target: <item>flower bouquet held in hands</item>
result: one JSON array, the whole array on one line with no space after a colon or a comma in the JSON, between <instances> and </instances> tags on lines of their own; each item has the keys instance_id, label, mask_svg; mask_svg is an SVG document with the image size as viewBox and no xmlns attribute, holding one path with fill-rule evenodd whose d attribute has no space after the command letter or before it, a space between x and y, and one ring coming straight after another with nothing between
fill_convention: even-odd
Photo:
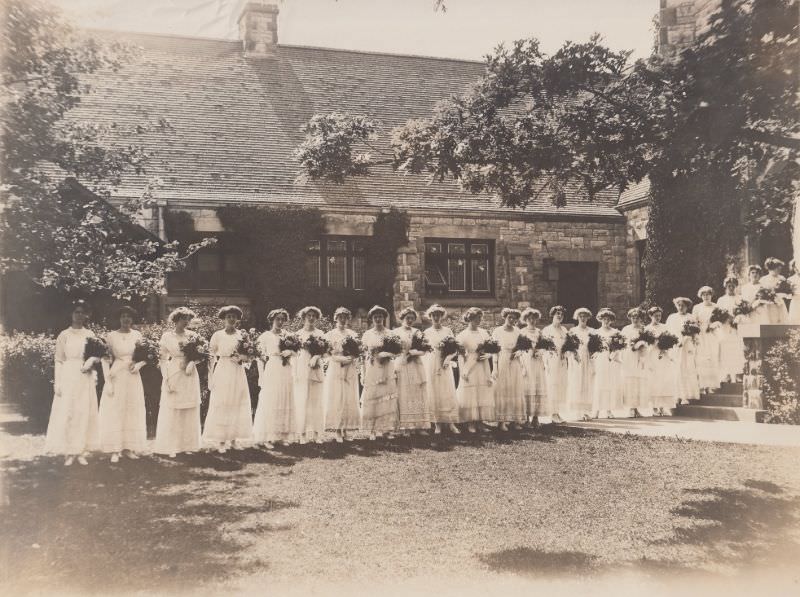
<instances>
[{"instance_id":1,"label":"flower bouquet held in hands","mask_svg":"<svg viewBox=\"0 0 800 597\"><path fill-rule=\"evenodd\" d=\"M279 352L290 351L296 353L302 348L302 343L299 337L295 334L290 333L282 336L279 341ZM281 354L282 365L288 365L291 357Z\"/></svg>"},{"instance_id":2,"label":"flower bouquet held in hands","mask_svg":"<svg viewBox=\"0 0 800 597\"><path fill-rule=\"evenodd\" d=\"M431 345L421 332L415 331L412 336L411 341L410 350L414 350L424 352L429 352L433 350L433 347ZM409 360L416 359L418 355L409 355L408 358Z\"/></svg>"},{"instance_id":3,"label":"flower bouquet held in hands","mask_svg":"<svg viewBox=\"0 0 800 597\"><path fill-rule=\"evenodd\" d=\"M464 347L452 336L447 336L438 343L437 348L442 358L443 363L448 357L453 356L464 355L465 353Z\"/></svg>"},{"instance_id":4,"label":"flower bouquet held in hands","mask_svg":"<svg viewBox=\"0 0 800 597\"><path fill-rule=\"evenodd\" d=\"M754 310L753 305L749 302L745 300L740 300L735 306L733 314L735 318L749 316Z\"/></svg>"},{"instance_id":5,"label":"flower bouquet held in hands","mask_svg":"<svg viewBox=\"0 0 800 597\"><path fill-rule=\"evenodd\" d=\"M640 331L639 335L634 339L630 345L631 350L639 350L648 346L652 345L656 342L656 338L654 334L649 330L643 329L645 330Z\"/></svg>"},{"instance_id":6,"label":"flower bouquet held in hands","mask_svg":"<svg viewBox=\"0 0 800 597\"><path fill-rule=\"evenodd\" d=\"M668 332L663 332L658 337L656 341L656 346L659 351L659 359L663 357L667 352L679 344L679 341L678 337Z\"/></svg>"},{"instance_id":7,"label":"flower bouquet held in hands","mask_svg":"<svg viewBox=\"0 0 800 597\"><path fill-rule=\"evenodd\" d=\"M791 283L787 280L783 279L775 286L774 292L778 295L782 295L786 298L790 298L793 294L793 288Z\"/></svg>"},{"instance_id":8,"label":"flower bouquet held in hands","mask_svg":"<svg viewBox=\"0 0 800 597\"><path fill-rule=\"evenodd\" d=\"M239 337L233 356L238 356L241 362L250 362L261 356L257 338L257 331L253 328L248 331L240 330Z\"/></svg>"},{"instance_id":9,"label":"flower bouquet held in hands","mask_svg":"<svg viewBox=\"0 0 800 597\"><path fill-rule=\"evenodd\" d=\"M492 338L490 338L481 342L477 347L476 352L479 356L497 354L502 350L498 341Z\"/></svg>"},{"instance_id":10,"label":"flower bouquet held in hands","mask_svg":"<svg viewBox=\"0 0 800 597\"><path fill-rule=\"evenodd\" d=\"M607 347L603 339L599 334L595 333L590 333L589 338L587 342L587 349L590 356L592 356L600 352L606 351Z\"/></svg>"},{"instance_id":11,"label":"flower bouquet held in hands","mask_svg":"<svg viewBox=\"0 0 800 597\"><path fill-rule=\"evenodd\" d=\"M621 332L617 331L608 338L607 343L609 353L613 353L625 349L627 344L626 338L624 336Z\"/></svg>"},{"instance_id":12,"label":"flower bouquet held in hands","mask_svg":"<svg viewBox=\"0 0 800 597\"><path fill-rule=\"evenodd\" d=\"M330 353L332 349L330 342L321 336L311 335L303 343L302 348L306 350L312 357L317 356L323 356Z\"/></svg>"},{"instance_id":13,"label":"flower bouquet held in hands","mask_svg":"<svg viewBox=\"0 0 800 597\"><path fill-rule=\"evenodd\" d=\"M517 356L521 354L533 350L533 342L527 335L520 333L517 338L516 343L513 350L513 356Z\"/></svg>"},{"instance_id":14,"label":"flower bouquet held in hands","mask_svg":"<svg viewBox=\"0 0 800 597\"><path fill-rule=\"evenodd\" d=\"M342 356L354 359L358 358L363 354L364 348L362 342L356 336L348 336L341 342L341 348Z\"/></svg>"},{"instance_id":15,"label":"flower bouquet held in hands","mask_svg":"<svg viewBox=\"0 0 800 597\"><path fill-rule=\"evenodd\" d=\"M685 322L682 328L682 335L685 337L695 338L697 336L701 333L701 328L697 321L688 318Z\"/></svg>"},{"instance_id":16,"label":"flower bouquet held in hands","mask_svg":"<svg viewBox=\"0 0 800 597\"><path fill-rule=\"evenodd\" d=\"M104 339L94 336L86 338L84 348L83 359L84 361L83 370L86 374L94 367L96 367L101 359L106 358L110 356L110 351L108 346ZM88 363L89 359L97 359L93 363Z\"/></svg>"},{"instance_id":17,"label":"flower bouquet held in hands","mask_svg":"<svg viewBox=\"0 0 800 597\"><path fill-rule=\"evenodd\" d=\"M198 334L194 334L190 337L179 344L181 350L188 364L189 363L199 363L209 358L209 350L207 340Z\"/></svg>"},{"instance_id":18,"label":"flower bouquet held in hands","mask_svg":"<svg viewBox=\"0 0 800 597\"><path fill-rule=\"evenodd\" d=\"M142 338L136 341L132 357L132 363L138 363L142 362L148 365L154 365L158 363L159 359L159 348L157 344L147 338Z\"/></svg>"},{"instance_id":19,"label":"flower bouquet held in hands","mask_svg":"<svg viewBox=\"0 0 800 597\"><path fill-rule=\"evenodd\" d=\"M715 307L712 311L709 321L710 321L710 324L717 324L722 325L729 324L734 325L733 319L733 315L725 309L719 307Z\"/></svg>"},{"instance_id":20,"label":"flower bouquet held in hands","mask_svg":"<svg viewBox=\"0 0 800 597\"><path fill-rule=\"evenodd\" d=\"M380 363L385 363L390 357L377 357L381 353L388 353L394 356L396 356L402 353L402 342L398 335L388 334L383 336L381 344L371 350L372 359L378 358Z\"/></svg>"},{"instance_id":21,"label":"flower bouquet held in hands","mask_svg":"<svg viewBox=\"0 0 800 597\"><path fill-rule=\"evenodd\" d=\"M534 355L540 354L541 351L552 352L550 353L556 352L556 346L553 340L547 337L540 335L534 347Z\"/></svg>"},{"instance_id":22,"label":"flower bouquet held in hands","mask_svg":"<svg viewBox=\"0 0 800 597\"><path fill-rule=\"evenodd\" d=\"M770 304L775 304L777 301L777 296L775 292L771 289L762 287L757 292L755 301L753 301L753 307Z\"/></svg>"},{"instance_id":23,"label":"flower bouquet held in hands","mask_svg":"<svg viewBox=\"0 0 800 597\"><path fill-rule=\"evenodd\" d=\"M566 357L571 354L577 361L578 357L578 351L581 345L581 339L575 334L568 332L565 337L564 343L561 348L561 354L562 358Z\"/></svg>"}]
</instances>

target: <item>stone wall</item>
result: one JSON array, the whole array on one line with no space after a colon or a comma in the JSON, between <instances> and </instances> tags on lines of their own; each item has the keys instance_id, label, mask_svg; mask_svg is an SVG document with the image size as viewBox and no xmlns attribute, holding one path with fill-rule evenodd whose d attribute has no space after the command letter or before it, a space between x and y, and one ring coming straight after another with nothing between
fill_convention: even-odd
<instances>
[{"instance_id":1,"label":"stone wall","mask_svg":"<svg viewBox=\"0 0 800 597\"><path fill-rule=\"evenodd\" d=\"M631 260L629 225L623 218L602 221L509 219L481 216L463 217L440 214L410 213L409 244L398 252L393 309L398 311L408 305L422 311L433 302L440 302L447 307L453 317L457 317L469 306L476 305L485 310L487 326L499 323L499 311L506 306L521 308L533 306L545 313L556 302L557 283L545 279L544 259L550 257L557 261L585 261L598 263L598 297L600 305L612 308L620 317L630 307L635 287L631 274L636 265ZM495 297L480 299L433 299L425 297L424 278L424 242L427 237L447 238L486 239L495 241ZM377 213L331 211L324 214L327 234L371 236ZM178 296L170 294L164 307L191 300L199 302L218 302L237 301L247 306L247 297L217 295L201 297ZM189 210L194 215L196 230L209 232L221 230L213 209ZM364 313L354 313L354 330L365 326Z\"/></svg>"}]
</instances>

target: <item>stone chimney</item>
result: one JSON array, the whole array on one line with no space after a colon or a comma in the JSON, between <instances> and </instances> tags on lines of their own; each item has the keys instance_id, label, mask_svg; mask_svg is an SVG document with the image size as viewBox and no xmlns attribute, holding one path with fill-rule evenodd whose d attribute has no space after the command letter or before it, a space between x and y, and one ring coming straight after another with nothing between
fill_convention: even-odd
<instances>
[{"instance_id":1,"label":"stone chimney","mask_svg":"<svg viewBox=\"0 0 800 597\"><path fill-rule=\"evenodd\" d=\"M277 49L277 18L279 10L276 4L262 1L247 1L243 8L238 21L240 38L242 42L245 56L253 58L275 58Z\"/></svg>"}]
</instances>

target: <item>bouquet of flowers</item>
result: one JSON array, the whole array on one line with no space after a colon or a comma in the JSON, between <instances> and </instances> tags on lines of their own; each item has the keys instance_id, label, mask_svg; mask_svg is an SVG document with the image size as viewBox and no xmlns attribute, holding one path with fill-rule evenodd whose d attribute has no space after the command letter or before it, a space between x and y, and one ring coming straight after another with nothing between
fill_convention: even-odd
<instances>
[{"instance_id":1,"label":"bouquet of flowers","mask_svg":"<svg viewBox=\"0 0 800 597\"><path fill-rule=\"evenodd\" d=\"M142 338L136 341L132 357L132 363L144 362L148 364L156 364L159 360L159 348L156 343L146 338Z\"/></svg>"},{"instance_id":2,"label":"bouquet of flowers","mask_svg":"<svg viewBox=\"0 0 800 597\"><path fill-rule=\"evenodd\" d=\"M710 323L712 324L716 323L723 324L732 323L733 316L725 309L719 307L715 307L712 311L710 318Z\"/></svg>"},{"instance_id":3,"label":"bouquet of flowers","mask_svg":"<svg viewBox=\"0 0 800 597\"><path fill-rule=\"evenodd\" d=\"M342 356L353 358L358 358L363 353L364 349L362 342L356 336L347 336L342 342L341 348L342 352Z\"/></svg>"},{"instance_id":4,"label":"bouquet of flowers","mask_svg":"<svg viewBox=\"0 0 800 597\"><path fill-rule=\"evenodd\" d=\"M83 356L84 363L91 358L101 359L110 356L110 350L104 339L95 336L86 338ZM94 363L93 368L98 367L98 363ZM85 371L88 372L90 368Z\"/></svg>"},{"instance_id":5,"label":"bouquet of flowers","mask_svg":"<svg viewBox=\"0 0 800 597\"><path fill-rule=\"evenodd\" d=\"M498 354L501 350L501 348L498 341L492 338L490 338L481 342L477 347L476 351L478 355L491 354Z\"/></svg>"},{"instance_id":6,"label":"bouquet of flowers","mask_svg":"<svg viewBox=\"0 0 800 597\"><path fill-rule=\"evenodd\" d=\"M677 345L678 345L679 341L678 337L668 332L662 332L658 337L656 341L656 346L659 351L659 358L662 358L665 353Z\"/></svg>"},{"instance_id":7,"label":"bouquet of flowers","mask_svg":"<svg viewBox=\"0 0 800 597\"><path fill-rule=\"evenodd\" d=\"M607 350L607 347L602 337L598 334L594 333L590 333L589 338L587 342L587 348L590 355L591 356L597 353L602 352Z\"/></svg>"},{"instance_id":8,"label":"bouquet of flowers","mask_svg":"<svg viewBox=\"0 0 800 597\"><path fill-rule=\"evenodd\" d=\"M449 336L443 339L437 346L443 361L448 357L452 355L463 355L465 352L464 348L453 336Z\"/></svg>"},{"instance_id":9,"label":"bouquet of flowers","mask_svg":"<svg viewBox=\"0 0 800 597\"><path fill-rule=\"evenodd\" d=\"M622 350L626 347L627 343L625 338L621 332L614 332L608 339L608 349L610 353Z\"/></svg>"},{"instance_id":10,"label":"bouquet of flowers","mask_svg":"<svg viewBox=\"0 0 800 597\"><path fill-rule=\"evenodd\" d=\"M179 346L187 362L201 362L207 359L209 355L209 350L207 340L198 334L194 334L186 340L180 343Z\"/></svg>"},{"instance_id":11,"label":"bouquet of flowers","mask_svg":"<svg viewBox=\"0 0 800 597\"><path fill-rule=\"evenodd\" d=\"M771 289L762 287L757 291L756 296L756 300L759 304L763 304L776 303L777 299L776 292Z\"/></svg>"},{"instance_id":12,"label":"bouquet of flowers","mask_svg":"<svg viewBox=\"0 0 800 597\"><path fill-rule=\"evenodd\" d=\"M281 352L288 350L296 353L302 348L302 344L299 338L296 334L289 333L284 335L280 338L278 350ZM284 366L288 364L291 357L281 355L282 363Z\"/></svg>"},{"instance_id":13,"label":"bouquet of flowers","mask_svg":"<svg viewBox=\"0 0 800 597\"><path fill-rule=\"evenodd\" d=\"M326 339L320 336L310 335L308 339L303 343L302 348L309 352L310 356L322 356L331 352L332 348L330 342Z\"/></svg>"},{"instance_id":14,"label":"bouquet of flowers","mask_svg":"<svg viewBox=\"0 0 800 597\"><path fill-rule=\"evenodd\" d=\"M688 337L694 338L702 332L700 326L696 321L692 319L687 319L682 328L682 335Z\"/></svg>"},{"instance_id":15,"label":"bouquet of flowers","mask_svg":"<svg viewBox=\"0 0 800 597\"><path fill-rule=\"evenodd\" d=\"M516 355L520 353L526 352L533 349L533 342L527 335L520 333L517 338L516 343L512 352Z\"/></svg>"},{"instance_id":16,"label":"bouquet of flowers","mask_svg":"<svg viewBox=\"0 0 800 597\"><path fill-rule=\"evenodd\" d=\"M652 345L656 342L656 337L651 331L644 329L639 334L633 341L630 345L631 350L638 350L647 346Z\"/></svg>"},{"instance_id":17,"label":"bouquet of flowers","mask_svg":"<svg viewBox=\"0 0 800 597\"><path fill-rule=\"evenodd\" d=\"M561 348L561 356L566 357L570 352L577 358L579 349L581 344L580 338L576 335L572 333L567 333L565 339L564 343Z\"/></svg>"},{"instance_id":18,"label":"bouquet of flowers","mask_svg":"<svg viewBox=\"0 0 800 597\"><path fill-rule=\"evenodd\" d=\"M743 316L747 316L751 314L754 310L754 308L750 302L744 300L740 300L736 305L733 313L735 317Z\"/></svg>"},{"instance_id":19,"label":"bouquet of flowers","mask_svg":"<svg viewBox=\"0 0 800 597\"><path fill-rule=\"evenodd\" d=\"M787 279L782 279L776 286L774 290L776 294L793 295L793 289L791 284Z\"/></svg>"},{"instance_id":20,"label":"bouquet of flowers","mask_svg":"<svg viewBox=\"0 0 800 597\"><path fill-rule=\"evenodd\" d=\"M372 356L374 359L376 355L383 352L389 353L396 356L402 353L402 340L396 335L392 334L388 334L383 337L381 345L372 349Z\"/></svg>"},{"instance_id":21,"label":"bouquet of flowers","mask_svg":"<svg viewBox=\"0 0 800 597\"><path fill-rule=\"evenodd\" d=\"M240 330L239 337L233 356L238 355L243 360L248 362L260 357L260 350L258 344L256 330L253 328L248 331Z\"/></svg>"},{"instance_id":22,"label":"bouquet of flowers","mask_svg":"<svg viewBox=\"0 0 800 597\"><path fill-rule=\"evenodd\" d=\"M433 348L428 341L421 332L415 332L412 336L411 344L410 349L425 352L429 352L433 350ZM417 357L409 355L410 360Z\"/></svg>"},{"instance_id":23,"label":"bouquet of flowers","mask_svg":"<svg viewBox=\"0 0 800 597\"><path fill-rule=\"evenodd\" d=\"M540 335L538 339L534 348L534 351L541 351L556 352L556 346L553 340L547 337Z\"/></svg>"}]
</instances>

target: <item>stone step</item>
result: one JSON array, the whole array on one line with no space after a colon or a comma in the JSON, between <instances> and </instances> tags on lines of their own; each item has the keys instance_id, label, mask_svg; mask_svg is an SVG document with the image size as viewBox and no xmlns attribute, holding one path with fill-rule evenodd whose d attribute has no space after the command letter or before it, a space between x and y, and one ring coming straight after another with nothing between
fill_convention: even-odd
<instances>
[{"instance_id":1,"label":"stone step","mask_svg":"<svg viewBox=\"0 0 800 597\"><path fill-rule=\"evenodd\" d=\"M688 417L701 419L722 420L752 422L762 422L765 411L738 407L716 406L706 406L698 404L684 405L683 404L676 407L673 411L675 416Z\"/></svg>"},{"instance_id":2,"label":"stone step","mask_svg":"<svg viewBox=\"0 0 800 597\"><path fill-rule=\"evenodd\" d=\"M729 382L723 382L720 387L718 392L723 394L742 395L743 391L743 384L740 382L733 383Z\"/></svg>"},{"instance_id":3,"label":"stone step","mask_svg":"<svg viewBox=\"0 0 800 597\"><path fill-rule=\"evenodd\" d=\"M703 406L715 406L738 407L744 407L744 400L742 394L722 393L712 393L714 394L703 395L696 403Z\"/></svg>"}]
</instances>

